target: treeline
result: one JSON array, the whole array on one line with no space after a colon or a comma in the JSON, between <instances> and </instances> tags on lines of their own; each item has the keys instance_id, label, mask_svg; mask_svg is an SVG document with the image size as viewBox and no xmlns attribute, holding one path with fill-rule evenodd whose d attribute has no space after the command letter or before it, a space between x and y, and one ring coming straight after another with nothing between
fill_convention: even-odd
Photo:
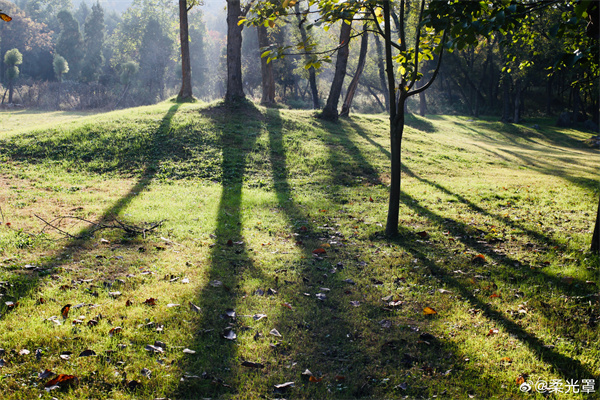
<instances>
[{"instance_id":1,"label":"treeline","mask_svg":"<svg viewBox=\"0 0 600 400\"><path fill-rule=\"evenodd\" d=\"M30 106L67 109L110 108L149 104L176 94L181 81L178 16L176 4L163 0L135 0L124 13L106 12L98 2L90 6L84 1L75 9L69 0L18 0L16 4L0 0L0 9L14 17L12 22L0 24L0 53L3 57L0 72L4 86L2 102L17 102ZM532 35L514 36L498 33L474 46L467 46L446 55L434 84L427 90L407 102L407 111L424 114L493 115L507 122L520 122L528 116L560 116L560 123L567 125L585 121L588 128L597 131L599 120L598 79L591 79L585 65L574 62L572 68L549 70L573 43L550 32L564 11L559 4L526 27ZM264 103L283 103L295 108L319 108L325 106L332 92L338 90L342 114L354 111L373 113L384 112L390 107L385 75L383 48L377 35L360 33L366 28L361 21L354 21L342 50L349 50L340 81L335 63L340 54L331 52L330 63L310 63L312 57L306 52L317 53L334 48L342 42L340 24L330 29L307 33L300 7L296 5L297 15L267 27L244 27L242 45L242 80L245 94ZM226 84L226 22L224 14L204 13L204 6L194 6L189 13L189 29L193 95L206 100L224 98ZM261 58L261 49L280 47L310 38L303 49L288 47L285 52L292 54L266 64L266 58ZM422 70L425 79L436 68L436 59L425 62Z\"/></svg>"},{"instance_id":2,"label":"treeline","mask_svg":"<svg viewBox=\"0 0 600 400\"><path fill-rule=\"evenodd\" d=\"M0 24L0 53L3 57L0 70L3 85L2 104L13 102L43 108L79 109L124 107L154 103L173 94L181 75L176 9L170 2L161 0L135 0L123 14L105 11L99 2L89 6L84 0L77 8L73 8L70 0L19 0L16 4L0 0L0 8L12 17L12 21ZM193 39L191 45L196 91L200 96L212 97L216 79L211 81L206 59L207 53L207 32L203 22L201 9L190 12L190 35Z\"/></svg>"}]
</instances>

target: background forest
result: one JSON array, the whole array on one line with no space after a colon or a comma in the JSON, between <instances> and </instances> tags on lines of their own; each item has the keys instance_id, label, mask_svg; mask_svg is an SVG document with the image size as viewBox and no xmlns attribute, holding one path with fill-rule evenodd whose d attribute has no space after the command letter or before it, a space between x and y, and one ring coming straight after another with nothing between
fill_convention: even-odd
<instances>
[{"instance_id":1,"label":"background forest","mask_svg":"<svg viewBox=\"0 0 600 400\"><path fill-rule=\"evenodd\" d=\"M10 24L0 24L0 53L5 61L0 64L2 104L12 103L46 109L80 110L121 108L154 103L177 94L181 80L181 55L179 49L179 24L176 4L162 0L107 1L74 3L68 0L20 0L15 3L0 0L0 8L14 17ZM564 11L559 6L550 9L529 28L536 40L509 40L510 46L500 46L507 37L497 32L491 39L447 54L432 88L408 101L408 111L433 114L489 115L501 117L506 122L522 122L523 117L558 116L563 113L560 124L583 123L590 130L598 130L598 82L584 80L584 65L575 62L572 67L551 72L545 67L554 65L558 57L569 50L569 38L553 36L552 28ZM225 96L227 27L224 2L209 0L189 11L189 29L193 92L195 96L209 101ZM350 82L358 72L360 77L352 105L352 111L367 113L384 112L388 106L388 92L384 76L383 47L376 35L369 34L363 45L359 36L350 41L348 62L341 100L346 96ZM316 108L309 82L310 69L305 68L306 57L300 54L272 61L275 81L274 95L277 102L295 108ZM261 94L261 53L256 26L243 28L242 69L244 91L249 97L259 101ZM283 22L268 28L262 42L277 47L297 42L305 33L300 19L288 18L287 23ZM336 48L339 38L339 24L331 29L308 33L315 39L313 52ZM333 79L333 63L324 63L315 71L319 103L324 103ZM5 55L14 49L22 55L17 64ZM361 50L365 54L362 74L358 67ZM362 21L354 21L353 31L361 33ZM436 67L431 60L430 70L424 69L425 78Z\"/></svg>"}]
</instances>

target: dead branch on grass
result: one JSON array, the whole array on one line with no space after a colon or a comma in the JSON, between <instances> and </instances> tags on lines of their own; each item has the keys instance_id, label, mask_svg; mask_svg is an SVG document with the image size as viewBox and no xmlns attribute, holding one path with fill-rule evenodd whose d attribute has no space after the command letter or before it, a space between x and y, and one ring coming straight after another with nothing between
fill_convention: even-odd
<instances>
[{"instance_id":1,"label":"dead branch on grass","mask_svg":"<svg viewBox=\"0 0 600 400\"><path fill-rule=\"evenodd\" d=\"M46 225L41 229L40 234L44 234L47 228L51 228L57 231L71 239L81 239L102 230L109 229L118 229L123 231L132 236L142 235L145 240L146 234L161 226L167 220L163 220L156 222L144 222L140 224L127 223L114 217L97 222L90 221L80 217L74 216L61 216L49 221L44 220L41 216L33 215ZM89 224L90 228L83 233L77 235L73 235L66 231L58 227L63 221L68 219L77 220Z\"/></svg>"}]
</instances>

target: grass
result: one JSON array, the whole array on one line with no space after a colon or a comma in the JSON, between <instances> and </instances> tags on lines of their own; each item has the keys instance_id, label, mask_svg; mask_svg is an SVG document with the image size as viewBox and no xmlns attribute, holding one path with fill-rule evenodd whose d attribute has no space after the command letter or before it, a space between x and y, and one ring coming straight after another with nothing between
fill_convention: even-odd
<instances>
[{"instance_id":1,"label":"grass","mask_svg":"<svg viewBox=\"0 0 600 400\"><path fill-rule=\"evenodd\" d=\"M536 121L541 129L456 117L409 117L405 137L400 237L390 241L383 236L389 177L386 117L360 114L334 125L314 119L309 111L266 109L247 103L229 109L220 104L165 104L87 116L20 112L33 128L0 131L0 204L3 213L0 228L0 360L0 392L3 398L119 399L186 398L459 398L502 399L543 398L542 393L522 394L516 380L596 379L596 392L600 373L598 257L587 252L598 194L599 153L582 145L587 133L552 127L548 121ZM110 229L85 236L87 224L80 220L107 221L114 217L133 223L166 220L159 230L141 237ZM47 393L38 374L46 370L78 377L76 386ZM62 220L58 228L79 237L68 238L41 222L68 215L82 218ZM595 394L555 394L554 398L594 398ZM163 353L145 350L157 341L167 344ZM243 366L243 361L262 363L262 369ZM60 312L66 304L71 306L66 319ZM97 355L77 357L88 348ZM292 381L294 387L274 387ZM236 340L224 338L232 330ZM427 306L437 313L423 313Z\"/></svg>"}]
</instances>

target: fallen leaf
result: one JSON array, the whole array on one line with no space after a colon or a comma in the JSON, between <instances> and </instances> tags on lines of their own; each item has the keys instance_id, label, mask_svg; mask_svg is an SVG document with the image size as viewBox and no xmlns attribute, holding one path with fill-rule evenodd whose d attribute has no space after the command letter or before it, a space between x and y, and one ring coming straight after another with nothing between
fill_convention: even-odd
<instances>
[{"instance_id":1,"label":"fallen leaf","mask_svg":"<svg viewBox=\"0 0 600 400\"><path fill-rule=\"evenodd\" d=\"M153 298L149 298L144 301L144 304L151 306L155 306L157 303L157 299Z\"/></svg>"},{"instance_id":2,"label":"fallen leaf","mask_svg":"<svg viewBox=\"0 0 600 400\"><path fill-rule=\"evenodd\" d=\"M274 336L278 337L282 337L282 336L278 331L277 329L273 328L269 333Z\"/></svg>"},{"instance_id":3,"label":"fallen leaf","mask_svg":"<svg viewBox=\"0 0 600 400\"><path fill-rule=\"evenodd\" d=\"M326 254L326 250L322 248L318 248L312 251L313 256L314 255L321 255Z\"/></svg>"},{"instance_id":4,"label":"fallen leaf","mask_svg":"<svg viewBox=\"0 0 600 400\"><path fill-rule=\"evenodd\" d=\"M61 314L64 320L68 318L69 311L71 306L71 304L66 304L61 310Z\"/></svg>"},{"instance_id":5,"label":"fallen leaf","mask_svg":"<svg viewBox=\"0 0 600 400\"><path fill-rule=\"evenodd\" d=\"M38 378L41 379L46 379L50 377L55 375L55 373L48 369L45 369L45 370L39 373L38 374Z\"/></svg>"},{"instance_id":6,"label":"fallen leaf","mask_svg":"<svg viewBox=\"0 0 600 400\"><path fill-rule=\"evenodd\" d=\"M337 381L345 381L346 377L345 376L337 375L336 375L334 379Z\"/></svg>"},{"instance_id":7,"label":"fallen leaf","mask_svg":"<svg viewBox=\"0 0 600 400\"><path fill-rule=\"evenodd\" d=\"M248 361L244 361L240 364L243 366L250 368L260 368L258 369L264 368L264 365L260 363L252 362Z\"/></svg>"},{"instance_id":8,"label":"fallen leaf","mask_svg":"<svg viewBox=\"0 0 600 400\"><path fill-rule=\"evenodd\" d=\"M180 306L180 304L174 303L170 303L166 305L169 308L176 307Z\"/></svg>"},{"instance_id":9,"label":"fallen leaf","mask_svg":"<svg viewBox=\"0 0 600 400\"><path fill-rule=\"evenodd\" d=\"M322 381L323 379L323 377L317 378L313 376L310 376L309 379L310 382L313 382L317 383Z\"/></svg>"},{"instance_id":10,"label":"fallen leaf","mask_svg":"<svg viewBox=\"0 0 600 400\"><path fill-rule=\"evenodd\" d=\"M88 326L93 327L98 325L98 321L94 319L92 319L87 322L87 324Z\"/></svg>"},{"instance_id":11,"label":"fallen leaf","mask_svg":"<svg viewBox=\"0 0 600 400\"><path fill-rule=\"evenodd\" d=\"M387 329L391 328L392 324L393 323L389 320L381 320L380 322L379 320L379 325L383 328Z\"/></svg>"},{"instance_id":12,"label":"fallen leaf","mask_svg":"<svg viewBox=\"0 0 600 400\"><path fill-rule=\"evenodd\" d=\"M26 355L30 354L30 351L26 349L23 349L19 351L18 354L21 355Z\"/></svg>"},{"instance_id":13,"label":"fallen leaf","mask_svg":"<svg viewBox=\"0 0 600 400\"><path fill-rule=\"evenodd\" d=\"M231 309L227 309L226 311L225 309L225 316L230 317L228 318L234 319L236 318L236 314L235 310Z\"/></svg>"},{"instance_id":14,"label":"fallen leaf","mask_svg":"<svg viewBox=\"0 0 600 400\"><path fill-rule=\"evenodd\" d=\"M284 392L289 388L294 387L295 383L296 382L284 382L286 383L275 385L274 386L274 392L280 393Z\"/></svg>"},{"instance_id":15,"label":"fallen leaf","mask_svg":"<svg viewBox=\"0 0 600 400\"><path fill-rule=\"evenodd\" d=\"M196 354L196 351L186 348L183 351L183 353L188 354Z\"/></svg>"},{"instance_id":16,"label":"fallen leaf","mask_svg":"<svg viewBox=\"0 0 600 400\"><path fill-rule=\"evenodd\" d=\"M257 321L261 320L268 317L267 316L266 314L255 314L254 316L253 314L253 318L256 322Z\"/></svg>"},{"instance_id":17,"label":"fallen leaf","mask_svg":"<svg viewBox=\"0 0 600 400\"><path fill-rule=\"evenodd\" d=\"M490 298L501 298L501 295L500 294L492 293L494 294L490 295Z\"/></svg>"},{"instance_id":18,"label":"fallen leaf","mask_svg":"<svg viewBox=\"0 0 600 400\"><path fill-rule=\"evenodd\" d=\"M189 279L190 278L183 278L181 281L181 283L186 284L188 284L190 282Z\"/></svg>"},{"instance_id":19,"label":"fallen leaf","mask_svg":"<svg viewBox=\"0 0 600 400\"><path fill-rule=\"evenodd\" d=\"M429 234L427 231L419 231L421 232L417 232L416 234L421 237L425 239L429 238L430 235Z\"/></svg>"},{"instance_id":20,"label":"fallen leaf","mask_svg":"<svg viewBox=\"0 0 600 400\"><path fill-rule=\"evenodd\" d=\"M65 389L73 386L78 383L78 378L73 375L60 374L53 379L52 379L45 384L45 390L50 391L58 388Z\"/></svg>"},{"instance_id":21,"label":"fallen leaf","mask_svg":"<svg viewBox=\"0 0 600 400\"><path fill-rule=\"evenodd\" d=\"M201 308L195 305L191 302L189 302L189 303L191 310L197 313L200 313L201 312Z\"/></svg>"},{"instance_id":22,"label":"fallen leaf","mask_svg":"<svg viewBox=\"0 0 600 400\"><path fill-rule=\"evenodd\" d=\"M444 289L438 289L438 292L442 294L451 294L452 292L448 290Z\"/></svg>"},{"instance_id":23,"label":"fallen leaf","mask_svg":"<svg viewBox=\"0 0 600 400\"><path fill-rule=\"evenodd\" d=\"M146 378L151 378L152 371L146 368L144 368L140 371L142 375L148 377Z\"/></svg>"},{"instance_id":24,"label":"fallen leaf","mask_svg":"<svg viewBox=\"0 0 600 400\"><path fill-rule=\"evenodd\" d=\"M233 331L234 330L227 330L224 335L223 337L226 339L230 340L234 340L238 337L237 336Z\"/></svg>"},{"instance_id":25,"label":"fallen leaf","mask_svg":"<svg viewBox=\"0 0 600 400\"><path fill-rule=\"evenodd\" d=\"M269 288L266 293L266 294L271 296L272 295L278 294L277 293L277 291L275 289Z\"/></svg>"},{"instance_id":26,"label":"fallen leaf","mask_svg":"<svg viewBox=\"0 0 600 400\"><path fill-rule=\"evenodd\" d=\"M132 306L133 304L133 302L129 299L128 299L125 304L126 307Z\"/></svg>"},{"instance_id":27,"label":"fallen leaf","mask_svg":"<svg viewBox=\"0 0 600 400\"><path fill-rule=\"evenodd\" d=\"M499 333L499 330L495 328L491 329L490 329L486 336L491 336Z\"/></svg>"},{"instance_id":28,"label":"fallen leaf","mask_svg":"<svg viewBox=\"0 0 600 400\"><path fill-rule=\"evenodd\" d=\"M309 378L307 377L309 377L313 376L312 372L308 369L305 369L305 371L301 373L301 376Z\"/></svg>"},{"instance_id":29,"label":"fallen leaf","mask_svg":"<svg viewBox=\"0 0 600 400\"><path fill-rule=\"evenodd\" d=\"M472 262L475 263L484 263L486 260L485 256L481 254L479 254L474 257L473 256Z\"/></svg>"},{"instance_id":30,"label":"fallen leaf","mask_svg":"<svg viewBox=\"0 0 600 400\"><path fill-rule=\"evenodd\" d=\"M355 307L359 307L360 306L360 302L358 301L350 301L350 304Z\"/></svg>"},{"instance_id":31,"label":"fallen leaf","mask_svg":"<svg viewBox=\"0 0 600 400\"><path fill-rule=\"evenodd\" d=\"M110 292L108 293L110 297L116 298L120 296L121 296L122 293L118 291L114 292Z\"/></svg>"},{"instance_id":32,"label":"fallen leaf","mask_svg":"<svg viewBox=\"0 0 600 400\"><path fill-rule=\"evenodd\" d=\"M426 315L430 315L437 314L437 311L430 307L426 307L423 309L423 313Z\"/></svg>"},{"instance_id":33,"label":"fallen leaf","mask_svg":"<svg viewBox=\"0 0 600 400\"><path fill-rule=\"evenodd\" d=\"M512 363L512 359L508 357L504 357L500 360L503 361L504 361L508 363Z\"/></svg>"},{"instance_id":34,"label":"fallen leaf","mask_svg":"<svg viewBox=\"0 0 600 400\"><path fill-rule=\"evenodd\" d=\"M95 356L96 354L93 350L87 349L80 353L78 357L82 357Z\"/></svg>"},{"instance_id":35,"label":"fallen leaf","mask_svg":"<svg viewBox=\"0 0 600 400\"><path fill-rule=\"evenodd\" d=\"M291 310L293 310L292 306L290 306L292 305L286 302L285 302L281 304L283 305L283 306L290 309Z\"/></svg>"},{"instance_id":36,"label":"fallen leaf","mask_svg":"<svg viewBox=\"0 0 600 400\"><path fill-rule=\"evenodd\" d=\"M122 333L123 329L122 327L118 326L110 329L109 334L110 336L114 336L114 335Z\"/></svg>"},{"instance_id":37,"label":"fallen leaf","mask_svg":"<svg viewBox=\"0 0 600 400\"><path fill-rule=\"evenodd\" d=\"M214 280L209 283L209 284L214 287L218 287L223 285L224 284L220 281L218 280Z\"/></svg>"},{"instance_id":38,"label":"fallen leaf","mask_svg":"<svg viewBox=\"0 0 600 400\"><path fill-rule=\"evenodd\" d=\"M156 353L164 353L164 351L162 347L151 345L146 345L145 348L145 350Z\"/></svg>"}]
</instances>

